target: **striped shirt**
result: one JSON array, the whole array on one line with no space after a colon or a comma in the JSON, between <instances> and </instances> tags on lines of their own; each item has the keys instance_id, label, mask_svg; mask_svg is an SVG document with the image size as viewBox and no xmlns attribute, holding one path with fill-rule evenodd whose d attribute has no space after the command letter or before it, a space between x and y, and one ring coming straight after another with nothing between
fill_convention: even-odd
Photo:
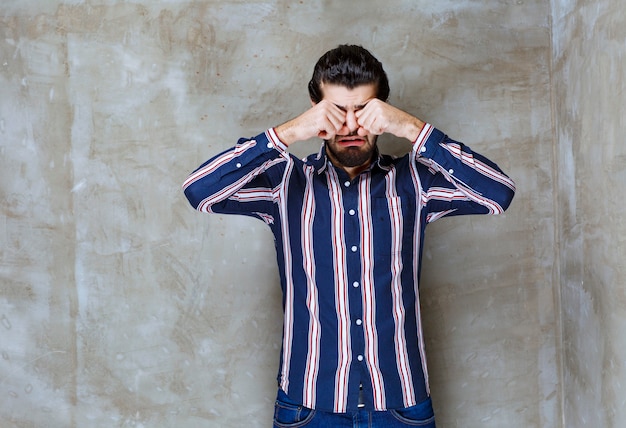
<instances>
[{"instance_id":1,"label":"striped shirt","mask_svg":"<svg viewBox=\"0 0 626 428\"><path fill-rule=\"evenodd\" d=\"M500 214L507 208L513 197L516 185L494 163L426 123L408 155L398 158L379 154L370 167L352 180L326 158L323 145L319 152L301 160L289 153L272 128L252 139L240 139L237 145L204 163L188 177L183 186L191 205L201 212L249 215L263 220L273 231L283 297L284 321L282 348L278 377L279 387L305 407L340 413L357 410L360 386L367 410L384 410L410 407L430 396L421 321L418 284L420 274L424 231L427 224L445 216L468 214Z\"/></svg>"}]
</instances>

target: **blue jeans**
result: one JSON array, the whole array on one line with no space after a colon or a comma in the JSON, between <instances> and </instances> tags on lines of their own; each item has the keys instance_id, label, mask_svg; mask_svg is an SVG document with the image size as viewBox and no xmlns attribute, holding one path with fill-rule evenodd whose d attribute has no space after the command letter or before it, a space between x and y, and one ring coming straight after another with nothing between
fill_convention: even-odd
<instances>
[{"instance_id":1,"label":"blue jeans","mask_svg":"<svg viewBox=\"0 0 626 428\"><path fill-rule=\"evenodd\" d=\"M412 427L435 428L435 418L430 398L414 406L405 409L382 411L374 411L360 410L356 412L338 414L309 409L291 401L283 391L279 389L274 411L274 428L400 428Z\"/></svg>"}]
</instances>

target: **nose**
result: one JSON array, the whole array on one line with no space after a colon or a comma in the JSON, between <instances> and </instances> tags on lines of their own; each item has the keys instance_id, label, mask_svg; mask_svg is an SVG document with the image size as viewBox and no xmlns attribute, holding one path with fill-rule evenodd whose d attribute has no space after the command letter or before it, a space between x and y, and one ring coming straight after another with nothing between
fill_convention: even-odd
<instances>
[{"instance_id":1,"label":"nose","mask_svg":"<svg viewBox=\"0 0 626 428\"><path fill-rule=\"evenodd\" d=\"M354 111L348 111L347 110L345 119L344 126L347 130L349 134L353 133L357 131L359 127L356 116Z\"/></svg>"}]
</instances>

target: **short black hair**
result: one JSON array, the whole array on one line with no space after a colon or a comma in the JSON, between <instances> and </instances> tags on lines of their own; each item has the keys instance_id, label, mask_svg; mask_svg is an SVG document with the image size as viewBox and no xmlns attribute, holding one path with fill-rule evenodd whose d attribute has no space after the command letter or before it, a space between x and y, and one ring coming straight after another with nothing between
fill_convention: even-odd
<instances>
[{"instance_id":1,"label":"short black hair","mask_svg":"<svg viewBox=\"0 0 626 428\"><path fill-rule=\"evenodd\" d=\"M313 102L318 103L324 98L321 89L321 83L340 85L352 89L358 86L368 84L375 84L377 93L376 97L387 102L390 90L387 76L380 61L375 58L369 51L359 45L339 45L338 47L327 52L319 59L314 68L313 75L308 87L310 97Z\"/></svg>"}]
</instances>

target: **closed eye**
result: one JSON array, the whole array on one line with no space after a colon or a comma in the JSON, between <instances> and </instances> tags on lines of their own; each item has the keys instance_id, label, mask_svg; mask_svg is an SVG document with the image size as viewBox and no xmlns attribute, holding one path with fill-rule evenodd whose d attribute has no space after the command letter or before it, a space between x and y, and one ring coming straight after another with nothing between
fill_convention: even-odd
<instances>
[{"instance_id":1,"label":"closed eye","mask_svg":"<svg viewBox=\"0 0 626 428\"><path fill-rule=\"evenodd\" d=\"M367 103L360 105L355 105L352 110L355 112L363 109L366 107ZM347 113L349 109L348 107L335 104L335 106L341 110L342 111Z\"/></svg>"}]
</instances>

